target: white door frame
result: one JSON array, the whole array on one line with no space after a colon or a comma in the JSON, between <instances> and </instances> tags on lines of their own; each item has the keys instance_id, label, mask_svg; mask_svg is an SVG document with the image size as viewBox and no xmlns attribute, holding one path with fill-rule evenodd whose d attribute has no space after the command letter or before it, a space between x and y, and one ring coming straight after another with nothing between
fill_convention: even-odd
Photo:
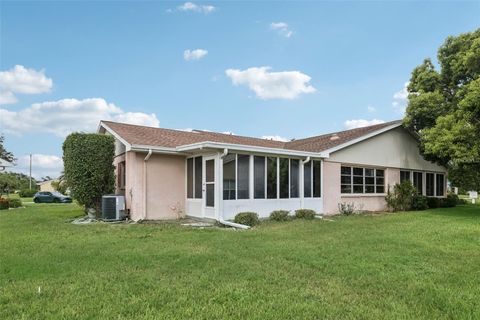
<instances>
[{"instance_id":1,"label":"white door frame","mask_svg":"<svg viewBox=\"0 0 480 320\"><path fill-rule=\"evenodd\" d=\"M203 156L202 167L203 165L202 189L202 210L204 218L217 219L216 211L218 204L218 195L217 191L218 187L218 172L217 168L218 164L218 158L215 154L210 156ZM206 182L206 162L213 159L214 163L213 169L214 171L214 182ZM207 206L207 185L214 185L214 206Z\"/></svg>"}]
</instances>

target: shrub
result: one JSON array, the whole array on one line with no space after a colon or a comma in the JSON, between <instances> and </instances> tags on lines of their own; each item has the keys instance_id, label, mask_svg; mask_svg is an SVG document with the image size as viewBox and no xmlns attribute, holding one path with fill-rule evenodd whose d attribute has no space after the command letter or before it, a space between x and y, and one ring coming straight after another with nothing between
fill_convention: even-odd
<instances>
[{"instance_id":1,"label":"shrub","mask_svg":"<svg viewBox=\"0 0 480 320\"><path fill-rule=\"evenodd\" d=\"M17 198L10 198L9 201L9 207L12 208L17 208L22 207L22 203L21 199Z\"/></svg>"},{"instance_id":2,"label":"shrub","mask_svg":"<svg viewBox=\"0 0 480 320\"><path fill-rule=\"evenodd\" d=\"M432 197L428 197L427 199L428 207L433 209L435 208L439 208L441 205L441 200L438 198Z\"/></svg>"},{"instance_id":3,"label":"shrub","mask_svg":"<svg viewBox=\"0 0 480 320\"><path fill-rule=\"evenodd\" d=\"M234 221L234 222L252 227L257 225L260 223L259 218L257 213L253 212L240 212L235 216Z\"/></svg>"},{"instance_id":4,"label":"shrub","mask_svg":"<svg viewBox=\"0 0 480 320\"><path fill-rule=\"evenodd\" d=\"M37 192L37 190L35 189L22 189L24 190L20 190L19 195L21 197L33 197Z\"/></svg>"},{"instance_id":5,"label":"shrub","mask_svg":"<svg viewBox=\"0 0 480 320\"><path fill-rule=\"evenodd\" d=\"M459 202L459 196L453 193L449 193L446 198L443 199L442 203L442 207L455 207Z\"/></svg>"},{"instance_id":6,"label":"shrub","mask_svg":"<svg viewBox=\"0 0 480 320\"><path fill-rule=\"evenodd\" d=\"M285 210L274 210L276 211L272 211L269 217L270 220L279 221L286 221L290 220L289 213L289 211Z\"/></svg>"},{"instance_id":7,"label":"shrub","mask_svg":"<svg viewBox=\"0 0 480 320\"><path fill-rule=\"evenodd\" d=\"M111 136L99 134L71 133L65 140L63 144L64 176L66 185L71 191L71 196L77 200L79 204L84 206L86 212L89 208L95 210L98 215L100 211L101 197L106 194L113 193L115 181L113 161L114 157L114 138Z\"/></svg>"},{"instance_id":8,"label":"shrub","mask_svg":"<svg viewBox=\"0 0 480 320\"><path fill-rule=\"evenodd\" d=\"M353 203L339 203L338 206L339 212L342 214L347 215L351 215L355 213L355 204Z\"/></svg>"},{"instance_id":9,"label":"shrub","mask_svg":"<svg viewBox=\"0 0 480 320\"><path fill-rule=\"evenodd\" d=\"M5 210L9 208L9 199L0 197L0 210Z\"/></svg>"},{"instance_id":10,"label":"shrub","mask_svg":"<svg viewBox=\"0 0 480 320\"><path fill-rule=\"evenodd\" d=\"M428 203L428 198L425 196L418 194L413 198L412 205L412 209L415 210L425 210L429 208Z\"/></svg>"},{"instance_id":11,"label":"shrub","mask_svg":"<svg viewBox=\"0 0 480 320\"><path fill-rule=\"evenodd\" d=\"M387 194L385 198L388 208L393 211L406 211L412 209L414 199L417 195L417 190L410 181L404 181L399 184L395 184L394 188L392 193L388 188Z\"/></svg>"},{"instance_id":12,"label":"shrub","mask_svg":"<svg viewBox=\"0 0 480 320\"><path fill-rule=\"evenodd\" d=\"M299 219L312 219L315 217L316 213L314 210L308 209L299 209L295 211L295 217Z\"/></svg>"}]
</instances>

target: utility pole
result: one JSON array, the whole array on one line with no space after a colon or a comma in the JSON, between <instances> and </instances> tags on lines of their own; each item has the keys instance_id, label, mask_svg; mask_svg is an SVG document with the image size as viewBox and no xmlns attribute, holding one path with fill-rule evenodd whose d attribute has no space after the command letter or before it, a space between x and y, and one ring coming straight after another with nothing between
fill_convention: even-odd
<instances>
[{"instance_id":1,"label":"utility pole","mask_svg":"<svg viewBox=\"0 0 480 320\"><path fill-rule=\"evenodd\" d=\"M30 156L30 168L29 166L30 170L29 168L30 175L29 184L30 191L32 188L32 154L28 155Z\"/></svg>"}]
</instances>

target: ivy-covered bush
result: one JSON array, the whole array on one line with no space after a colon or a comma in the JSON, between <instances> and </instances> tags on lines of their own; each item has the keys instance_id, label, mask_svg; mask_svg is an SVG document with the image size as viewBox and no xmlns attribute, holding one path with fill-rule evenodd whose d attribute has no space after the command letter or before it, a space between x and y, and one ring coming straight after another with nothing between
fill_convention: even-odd
<instances>
[{"instance_id":1,"label":"ivy-covered bush","mask_svg":"<svg viewBox=\"0 0 480 320\"><path fill-rule=\"evenodd\" d=\"M275 221L286 221L290 220L289 213L289 211L285 210L275 210L270 213L269 219Z\"/></svg>"},{"instance_id":2,"label":"ivy-covered bush","mask_svg":"<svg viewBox=\"0 0 480 320\"><path fill-rule=\"evenodd\" d=\"M257 225L260 223L259 218L257 213L253 212L240 212L235 216L234 221L234 222L252 227Z\"/></svg>"},{"instance_id":3,"label":"ivy-covered bush","mask_svg":"<svg viewBox=\"0 0 480 320\"><path fill-rule=\"evenodd\" d=\"M22 203L21 199L17 198L10 198L9 201L9 207L12 208L17 208L22 207Z\"/></svg>"},{"instance_id":4,"label":"ivy-covered bush","mask_svg":"<svg viewBox=\"0 0 480 320\"><path fill-rule=\"evenodd\" d=\"M63 144L64 176L66 186L71 190L71 195L79 204L84 206L85 210L92 209L96 210L97 214L100 214L101 197L106 194L110 194L114 192L114 186L115 182L113 161L114 157L114 139L112 136L97 134L71 133L65 140Z\"/></svg>"},{"instance_id":5,"label":"ivy-covered bush","mask_svg":"<svg viewBox=\"0 0 480 320\"><path fill-rule=\"evenodd\" d=\"M308 209L299 209L295 211L295 217L299 219L314 219L316 213L314 210Z\"/></svg>"},{"instance_id":6,"label":"ivy-covered bush","mask_svg":"<svg viewBox=\"0 0 480 320\"><path fill-rule=\"evenodd\" d=\"M21 191L20 189L19 196L22 197L32 197L39 191L35 189L22 189Z\"/></svg>"},{"instance_id":7,"label":"ivy-covered bush","mask_svg":"<svg viewBox=\"0 0 480 320\"><path fill-rule=\"evenodd\" d=\"M7 198L0 197L0 210L5 210L9 208L9 199Z\"/></svg>"}]
</instances>

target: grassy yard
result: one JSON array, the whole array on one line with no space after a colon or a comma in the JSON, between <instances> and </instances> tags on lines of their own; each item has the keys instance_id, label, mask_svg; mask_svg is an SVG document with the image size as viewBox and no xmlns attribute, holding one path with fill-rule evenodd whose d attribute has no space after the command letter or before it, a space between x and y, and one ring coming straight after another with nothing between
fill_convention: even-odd
<instances>
[{"instance_id":1,"label":"grassy yard","mask_svg":"<svg viewBox=\"0 0 480 320\"><path fill-rule=\"evenodd\" d=\"M429 319L478 319L480 312L480 206L467 205L451 209L438 209L421 212L335 218L333 222L325 221L296 221L285 223L265 223L250 231L234 231L226 229L191 229L172 224L121 224L71 225L69 220L83 213L76 205L31 205L26 208L0 212L0 319L227 319L318 319L325 318L350 319L420 318Z\"/></svg>"}]
</instances>

